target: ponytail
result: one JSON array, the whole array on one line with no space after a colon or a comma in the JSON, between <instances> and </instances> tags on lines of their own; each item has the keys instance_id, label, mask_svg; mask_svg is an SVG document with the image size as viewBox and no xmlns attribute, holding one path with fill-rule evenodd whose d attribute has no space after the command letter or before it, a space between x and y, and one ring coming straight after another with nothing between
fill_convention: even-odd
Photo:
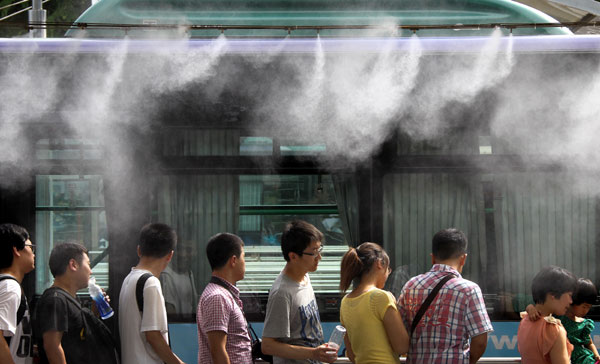
<instances>
[{"instance_id":1,"label":"ponytail","mask_svg":"<svg viewBox=\"0 0 600 364\"><path fill-rule=\"evenodd\" d=\"M386 266L389 265L389 258L386 252L376 243L367 242L360 245L356 248L352 248L343 256L341 264L340 283L340 289L342 293L346 292L352 282L356 279L360 279L364 272L369 272L376 261L381 260Z\"/></svg>"},{"instance_id":2,"label":"ponytail","mask_svg":"<svg viewBox=\"0 0 600 364\"><path fill-rule=\"evenodd\" d=\"M347 291L352 281L361 275L363 270L364 265L359 257L356 248L352 248L346 252L342 259L341 265L340 280L340 289L343 293Z\"/></svg>"}]
</instances>

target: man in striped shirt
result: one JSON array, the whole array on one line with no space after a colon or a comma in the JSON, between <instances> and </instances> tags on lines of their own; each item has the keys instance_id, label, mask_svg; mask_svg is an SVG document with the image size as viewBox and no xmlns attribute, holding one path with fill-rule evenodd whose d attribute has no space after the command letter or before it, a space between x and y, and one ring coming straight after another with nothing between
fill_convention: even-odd
<instances>
[{"instance_id":1,"label":"man in striped shirt","mask_svg":"<svg viewBox=\"0 0 600 364\"><path fill-rule=\"evenodd\" d=\"M198 359L198 364L252 364L251 345L251 340L248 333L247 324L243 311L243 306L239 294L239 289L235 286L236 282L244 278L245 272L244 243L237 235L226 233L221 233L214 236L209 240L206 251L208 259L212 269L212 276L210 282L204 290L198 304L197 319L199 348Z\"/></svg>"},{"instance_id":2,"label":"man in striped shirt","mask_svg":"<svg viewBox=\"0 0 600 364\"><path fill-rule=\"evenodd\" d=\"M407 363L440 364L475 364L485 351L487 343L487 334L492 328L486 309L481 290L477 284L462 278L461 273L466 260L467 239L463 232L456 229L446 229L437 233L432 239L432 262L433 266L429 272L412 278L403 288L398 303L406 328L410 327L420 307L434 287L446 276L450 274L454 276L441 289L417 325L411 337Z\"/></svg>"}]
</instances>

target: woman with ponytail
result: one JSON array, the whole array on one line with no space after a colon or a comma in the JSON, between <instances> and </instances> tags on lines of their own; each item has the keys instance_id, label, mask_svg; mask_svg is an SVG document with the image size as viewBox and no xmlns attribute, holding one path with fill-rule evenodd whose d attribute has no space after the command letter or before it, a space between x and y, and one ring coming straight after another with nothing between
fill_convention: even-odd
<instances>
[{"instance_id":1,"label":"woman with ponytail","mask_svg":"<svg viewBox=\"0 0 600 364\"><path fill-rule=\"evenodd\" d=\"M400 363L399 355L407 353L409 346L409 337L395 303L396 301L392 293L382 290L390 272L390 261L386 252L378 244L367 242L356 248L351 248L344 256L341 263L341 270L340 289L343 293L347 291L353 281L354 282L352 291L343 298L340 311L340 321L347 331L344 339L348 358L356 364Z\"/></svg>"}]
</instances>

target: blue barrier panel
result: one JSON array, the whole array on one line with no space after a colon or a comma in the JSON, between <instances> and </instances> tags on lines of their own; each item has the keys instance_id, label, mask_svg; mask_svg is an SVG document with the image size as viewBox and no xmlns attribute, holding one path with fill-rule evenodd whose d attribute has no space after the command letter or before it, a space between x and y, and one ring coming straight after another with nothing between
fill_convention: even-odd
<instances>
[{"instance_id":1,"label":"blue barrier panel","mask_svg":"<svg viewBox=\"0 0 600 364\"><path fill-rule=\"evenodd\" d=\"M494 331L489 334L487 348L484 357L520 357L517 347L517 333L519 322L513 321L505 322L493 322ZM172 347L175 353L184 361L189 364L197 362L197 352L198 348L197 339L197 329L196 324L192 323L186 324L178 323L169 325ZM332 331L339 322L322 322L325 340L328 340ZM596 321L596 328L592 334L592 338L596 346L600 348L600 323ZM252 325L258 336L262 336L263 322L257 322Z\"/></svg>"},{"instance_id":2,"label":"blue barrier panel","mask_svg":"<svg viewBox=\"0 0 600 364\"><path fill-rule=\"evenodd\" d=\"M198 359L197 357L198 353L198 342L197 327L195 323L177 323L175 324L169 324L169 328L171 344L172 349L179 358L186 363L189 364L197 363Z\"/></svg>"}]
</instances>

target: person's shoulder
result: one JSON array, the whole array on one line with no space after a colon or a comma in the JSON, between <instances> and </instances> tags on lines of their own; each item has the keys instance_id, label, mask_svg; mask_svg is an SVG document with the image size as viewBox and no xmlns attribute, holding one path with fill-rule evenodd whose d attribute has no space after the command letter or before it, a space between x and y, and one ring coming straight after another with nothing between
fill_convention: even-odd
<instances>
[{"instance_id":1,"label":"person's shoulder","mask_svg":"<svg viewBox=\"0 0 600 364\"><path fill-rule=\"evenodd\" d=\"M11 278L5 278L4 280L0 281L0 294L8 296L13 295L18 295L20 298L21 292L21 287L19 283L15 279Z\"/></svg>"},{"instance_id":2,"label":"person's shoulder","mask_svg":"<svg viewBox=\"0 0 600 364\"><path fill-rule=\"evenodd\" d=\"M66 300L66 297L59 291L60 289L56 287L49 287L43 292L39 300L40 302L43 300Z\"/></svg>"},{"instance_id":3,"label":"person's shoulder","mask_svg":"<svg viewBox=\"0 0 600 364\"><path fill-rule=\"evenodd\" d=\"M382 299L386 299L390 298L393 299L394 297L392 293L383 289L375 288L370 291L369 294L372 297L374 297Z\"/></svg>"},{"instance_id":4,"label":"person's shoulder","mask_svg":"<svg viewBox=\"0 0 600 364\"><path fill-rule=\"evenodd\" d=\"M478 284L474 282L464 278L460 277L455 278L450 280L447 285L449 289L460 291L467 295L476 294L480 294L481 290Z\"/></svg>"},{"instance_id":5,"label":"person's shoulder","mask_svg":"<svg viewBox=\"0 0 600 364\"><path fill-rule=\"evenodd\" d=\"M231 294L224 288L216 284L209 283L205 288L201 295L200 300L201 303L207 301L222 300L231 296Z\"/></svg>"},{"instance_id":6,"label":"person's shoulder","mask_svg":"<svg viewBox=\"0 0 600 364\"><path fill-rule=\"evenodd\" d=\"M369 294L371 302L372 303L378 304L382 304L395 303L396 299L395 298L391 292L376 288L370 291Z\"/></svg>"}]
</instances>

